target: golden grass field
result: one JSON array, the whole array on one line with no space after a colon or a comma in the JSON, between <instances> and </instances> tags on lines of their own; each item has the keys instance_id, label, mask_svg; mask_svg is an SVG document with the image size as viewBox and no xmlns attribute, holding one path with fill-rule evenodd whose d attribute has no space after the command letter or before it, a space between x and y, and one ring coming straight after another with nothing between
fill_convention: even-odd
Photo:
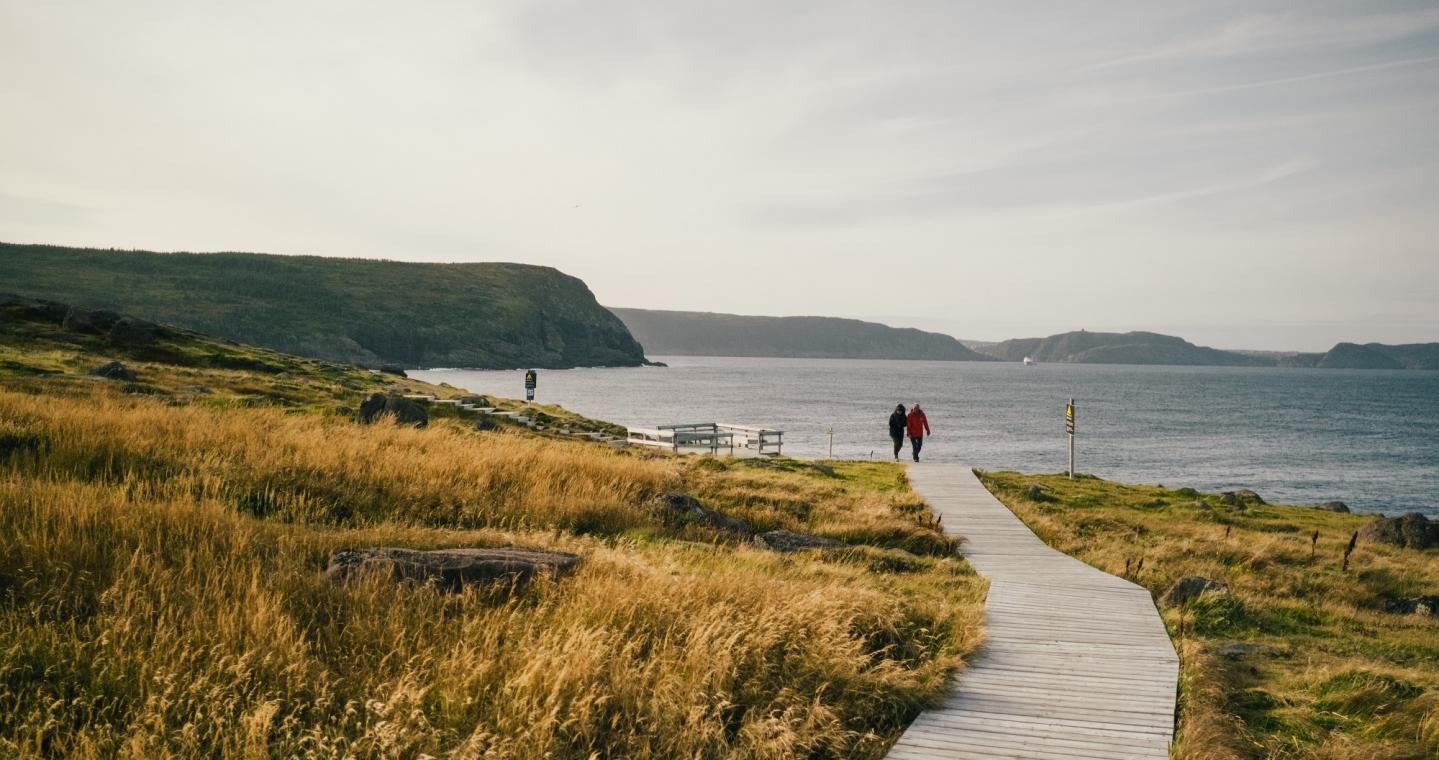
<instances>
[{"instance_id":1,"label":"golden grass field","mask_svg":"<svg viewBox=\"0 0 1439 760\"><path fill-rule=\"evenodd\" d=\"M1245 758L1421 759L1439 757L1439 620L1384 612L1383 599L1439 593L1439 550L1406 550L1360 541L1346 572L1341 570L1342 554L1351 534L1371 516L1334 513L1307 507L1264 505L1230 511L1213 496L1155 486L1118 484L1095 479L982 472L982 481L1049 544L1109 573L1131 578L1160 596L1179 576L1198 576L1225 581L1232 595L1206 594L1185 608L1161 610L1181 659L1180 709L1175 756L1186 760ZM1230 659L1217 651L1233 641L1255 645L1257 652ZM1027 495L1030 484L1039 484L1048 496L1038 502ZM1311 538L1317 529L1320 537L1311 558Z\"/></svg>"},{"instance_id":2,"label":"golden grass field","mask_svg":"<svg viewBox=\"0 0 1439 760\"><path fill-rule=\"evenodd\" d=\"M451 415L420 429L355 423L349 411L367 393L391 382L372 373L305 361L268 373L127 360L140 376L133 384L81 376L98 352L12 339L0 347L0 495L0 757L877 758L979 643L984 585L935 526L896 466L837 463L831 476L790 460L744 462L632 452L509 429L482 433ZM379 545L425 548L514 545L576 552L585 560L573 576L531 584L512 598L484 589L456 593L371 579L335 587L321 576L331 554L341 548ZM781 527L841 538L848 548L779 554L697 526L669 527L650 510L657 493L684 490L762 530ZM456 393L400 379L392 387Z\"/></svg>"},{"instance_id":3,"label":"golden grass field","mask_svg":"<svg viewBox=\"0 0 1439 760\"><path fill-rule=\"evenodd\" d=\"M893 464L834 462L832 475L795 460L731 460L623 450L507 426L485 433L440 406L427 429L356 424L352 410L369 392L424 392L454 398L464 391L177 333L142 354L115 349L96 336L65 334L31 306L0 308L0 757L877 758L980 644L984 587ZM1183 661L1175 758L1439 758L1439 623L1383 612L1383 599L1439 592L1439 550L1416 552L1360 543L1347 572L1339 568L1344 542L1368 517L1269 504L1231 511L1210 494L1084 479L984 472L983 482L1053 546L1160 593L1184 574L1224 580L1233 592L1162 612ZM377 544L418 548L514 545L576 552L585 558L576 575L532 584L513 597L482 589L456 594L371 580L334 587L321 574L334 551ZM840 539L846 548L778 554L698 524L673 525L652 511L656 495L681 490L761 531L782 528ZM99 380L87 371L113 357L137 370L136 381ZM610 430L555 406L541 412L573 429ZM1258 648L1233 659L1217 652L1234 641ZM1042 484L1046 498L1028 498L1030 484Z\"/></svg>"}]
</instances>

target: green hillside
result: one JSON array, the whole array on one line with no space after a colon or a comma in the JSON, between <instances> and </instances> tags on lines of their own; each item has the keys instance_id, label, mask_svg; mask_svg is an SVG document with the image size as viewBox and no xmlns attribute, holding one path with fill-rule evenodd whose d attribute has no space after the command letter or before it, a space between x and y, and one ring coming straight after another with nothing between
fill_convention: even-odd
<instances>
[{"instance_id":1,"label":"green hillside","mask_svg":"<svg viewBox=\"0 0 1439 760\"><path fill-rule=\"evenodd\" d=\"M645 360L640 346L616 317L599 305L583 282L551 268L507 263L441 264L240 253L160 253L0 243L0 280L8 291L94 309L108 309L299 355L368 365L445 366L488 368L603 366L636 366Z\"/></svg>"},{"instance_id":2,"label":"green hillside","mask_svg":"<svg viewBox=\"0 0 1439 760\"><path fill-rule=\"evenodd\" d=\"M749 316L702 312L666 311L624 308L612 308L650 354L762 357L890 359L988 361L993 359L970 349L948 335L857 320L826 317L783 317Z\"/></svg>"},{"instance_id":3,"label":"green hillside","mask_svg":"<svg viewBox=\"0 0 1439 760\"><path fill-rule=\"evenodd\" d=\"M1364 344L1340 343L1320 358L1316 366L1323 368L1366 369L1406 369L1439 370L1439 343L1390 345L1374 343Z\"/></svg>"},{"instance_id":4,"label":"green hillside","mask_svg":"<svg viewBox=\"0 0 1439 760\"><path fill-rule=\"evenodd\" d=\"M1001 360L1016 361L1029 357L1038 362L1226 366L1274 366L1274 359L1198 346L1177 337L1147 332L1107 333L1080 330L1046 337L1008 340L986 347L985 352Z\"/></svg>"}]
</instances>

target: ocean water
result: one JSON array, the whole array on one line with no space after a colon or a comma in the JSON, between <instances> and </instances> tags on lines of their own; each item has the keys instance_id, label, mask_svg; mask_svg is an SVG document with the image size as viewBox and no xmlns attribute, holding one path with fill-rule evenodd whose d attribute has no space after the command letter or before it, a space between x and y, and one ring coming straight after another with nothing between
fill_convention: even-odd
<instances>
[{"instance_id":1,"label":"ocean water","mask_svg":"<svg viewBox=\"0 0 1439 760\"><path fill-rule=\"evenodd\" d=\"M1415 510L1439 517L1439 372L1046 364L695 357L658 357L668 368L541 370L537 401L559 404L586 415L634 426L716 421L784 429L785 452L810 458L830 455L842 458L890 457L886 418L897 403L921 403L934 430L921 455L927 459L1030 472L1061 472L1068 462L1062 406L1074 397L1078 411L1077 470L1109 479L1212 490L1250 487L1272 502L1313 503L1337 499L1358 510L1392 513ZM445 382L477 392L523 398L523 372L433 370L410 373L429 382Z\"/></svg>"}]
</instances>

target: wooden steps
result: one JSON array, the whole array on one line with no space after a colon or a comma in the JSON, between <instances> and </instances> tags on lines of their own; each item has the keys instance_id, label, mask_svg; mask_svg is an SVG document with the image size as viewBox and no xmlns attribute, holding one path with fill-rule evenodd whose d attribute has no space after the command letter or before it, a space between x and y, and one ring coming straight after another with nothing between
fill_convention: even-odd
<instances>
[{"instance_id":1,"label":"wooden steps","mask_svg":"<svg viewBox=\"0 0 1439 760\"><path fill-rule=\"evenodd\" d=\"M991 583L986 606L986 644L959 675L941 705L918 716L886 756L895 760L943 760L955 758L1017 758L1051 760L1130 758L1163 760L1173 736L1178 659L1147 589L1100 571L1047 546L985 489L967 466L927 463L910 466L908 473L914 489L929 502L948 532L965 537L963 554Z\"/></svg>"}]
</instances>

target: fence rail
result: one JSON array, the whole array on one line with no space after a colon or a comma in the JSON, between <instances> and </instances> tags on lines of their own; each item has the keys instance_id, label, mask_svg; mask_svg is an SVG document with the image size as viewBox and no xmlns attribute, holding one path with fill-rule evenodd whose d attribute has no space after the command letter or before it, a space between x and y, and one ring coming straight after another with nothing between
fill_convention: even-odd
<instances>
[{"instance_id":1,"label":"fence rail","mask_svg":"<svg viewBox=\"0 0 1439 760\"><path fill-rule=\"evenodd\" d=\"M713 454L718 454L721 449L728 449L731 455L739 449L766 456L776 456L782 453L783 431L753 426L724 423L706 422L662 425L652 428L628 427L628 444L669 449L676 452L683 450L707 449Z\"/></svg>"}]
</instances>

